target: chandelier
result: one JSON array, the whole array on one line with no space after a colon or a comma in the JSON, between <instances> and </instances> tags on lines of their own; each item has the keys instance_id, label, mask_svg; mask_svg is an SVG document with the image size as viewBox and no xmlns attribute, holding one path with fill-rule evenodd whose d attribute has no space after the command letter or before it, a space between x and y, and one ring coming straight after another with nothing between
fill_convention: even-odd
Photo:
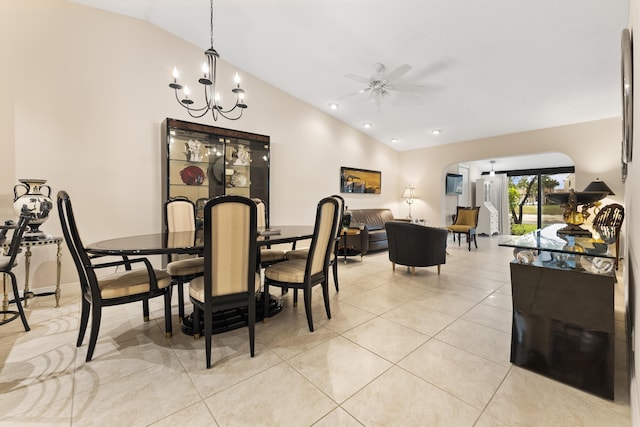
<instances>
[{"instance_id":1,"label":"chandelier","mask_svg":"<svg viewBox=\"0 0 640 427\"><path fill-rule=\"evenodd\" d=\"M204 87L205 106L199 107L194 107L194 101L189 97L190 93L189 88L178 83L179 74L176 68L173 69L173 82L168 85L174 90L176 99L188 112L191 117L200 118L210 112L215 122L219 115L229 120L236 120L240 118L244 110L248 107L244 102L244 95L245 91L240 86L240 79L238 73L235 74L235 81L236 87L231 90L235 95L235 104L230 108L225 110L221 104L221 98L219 93L216 89L216 66L219 55L213 46L213 0L210 0L210 37L211 47L205 51L206 61L202 67L203 77L197 81ZM182 99L179 95L180 90L182 90Z\"/></svg>"}]
</instances>

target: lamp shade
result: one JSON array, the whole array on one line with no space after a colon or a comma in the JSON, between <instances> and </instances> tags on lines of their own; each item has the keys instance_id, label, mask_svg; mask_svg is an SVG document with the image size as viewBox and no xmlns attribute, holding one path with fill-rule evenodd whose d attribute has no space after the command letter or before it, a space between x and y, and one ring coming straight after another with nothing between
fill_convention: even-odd
<instances>
[{"instance_id":1,"label":"lamp shade","mask_svg":"<svg viewBox=\"0 0 640 427\"><path fill-rule=\"evenodd\" d=\"M593 181L585 187L584 192L605 192L609 195L615 195L615 194L607 185L604 181L596 180L594 181Z\"/></svg>"},{"instance_id":2,"label":"lamp shade","mask_svg":"<svg viewBox=\"0 0 640 427\"><path fill-rule=\"evenodd\" d=\"M415 197L415 192L413 187L405 187L405 188L401 197L405 199L414 199Z\"/></svg>"}]
</instances>

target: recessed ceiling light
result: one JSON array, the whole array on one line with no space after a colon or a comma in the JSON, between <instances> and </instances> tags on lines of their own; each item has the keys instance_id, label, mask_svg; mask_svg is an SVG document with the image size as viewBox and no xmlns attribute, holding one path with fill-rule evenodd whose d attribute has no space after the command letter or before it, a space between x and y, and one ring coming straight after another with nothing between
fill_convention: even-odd
<instances>
[{"instance_id":1,"label":"recessed ceiling light","mask_svg":"<svg viewBox=\"0 0 640 427\"><path fill-rule=\"evenodd\" d=\"M367 129L371 128L372 126L372 124L367 122L366 124L365 122L363 126Z\"/></svg>"},{"instance_id":2,"label":"recessed ceiling light","mask_svg":"<svg viewBox=\"0 0 640 427\"><path fill-rule=\"evenodd\" d=\"M330 109L333 110L337 110L339 107L339 105L335 103L331 103L329 106Z\"/></svg>"},{"instance_id":3,"label":"recessed ceiling light","mask_svg":"<svg viewBox=\"0 0 640 427\"><path fill-rule=\"evenodd\" d=\"M432 133L433 135L437 135L441 134L441 130L439 129L434 129L433 131L432 129Z\"/></svg>"},{"instance_id":4,"label":"recessed ceiling light","mask_svg":"<svg viewBox=\"0 0 640 427\"><path fill-rule=\"evenodd\" d=\"M397 143L398 141L398 139L396 138L392 138L391 141L393 143Z\"/></svg>"}]
</instances>

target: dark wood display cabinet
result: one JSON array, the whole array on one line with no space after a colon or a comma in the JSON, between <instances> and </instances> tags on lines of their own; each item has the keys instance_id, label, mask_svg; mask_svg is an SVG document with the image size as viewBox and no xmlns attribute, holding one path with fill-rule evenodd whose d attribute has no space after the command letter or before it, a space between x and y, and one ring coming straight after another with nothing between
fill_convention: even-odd
<instances>
[{"instance_id":1,"label":"dark wood display cabinet","mask_svg":"<svg viewBox=\"0 0 640 427\"><path fill-rule=\"evenodd\" d=\"M270 137L262 135L167 118L163 121L161 130L162 146L162 202L177 196L184 196L196 203L198 228L202 227L202 209L207 200L217 196L230 194L262 199L265 204L268 226L269 214L269 183Z\"/></svg>"},{"instance_id":2,"label":"dark wood display cabinet","mask_svg":"<svg viewBox=\"0 0 640 427\"><path fill-rule=\"evenodd\" d=\"M511 349L511 363L607 399L614 399L614 340L615 328L614 305L615 271L615 245L601 240L596 231L592 236L559 236L555 233L565 224L559 224L544 228L522 236L514 236L499 245L514 248L514 260L510 263L513 305L513 315ZM602 236L607 236L606 230L600 230Z\"/></svg>"}]
</instances>

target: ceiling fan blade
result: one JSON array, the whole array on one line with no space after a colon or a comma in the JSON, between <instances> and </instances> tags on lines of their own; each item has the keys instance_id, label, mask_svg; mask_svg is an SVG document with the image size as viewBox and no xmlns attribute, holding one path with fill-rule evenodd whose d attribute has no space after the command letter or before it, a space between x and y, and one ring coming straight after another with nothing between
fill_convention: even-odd
<instances>
[{"instance_id":1,"label":"ceiling fan blade","mask_svg":"<svg viewBox=\"0 0 640 427\"><path fill-rule=\"evenodd\" d=\"M346 74L345 77L363 83L369 83L369 79L361 76L349 73L350 74Z\"/></svg>"},{"instance_id":2,"label":"ceiling fan blade","mask_svg":"<svg viewBox=\"0 0 640 427\"><path fill-rule=\"evenodd\" d=\"M386 89L390 90L408 92L420 92L428 90L428 87L424 86L425 85L413 84L400 83L396 84L388 85Z\"/></svg>"},{"instance_id":3,"label":"ceiling fan blade","mask_svg":"<svg viewBox=\"0 0 640 427\"><path fill-rule=\"evenodd\" d=\"M410 71L412 67L411 66L407 64L403 64L388 74L387 73L386 79L387 81L392 82L405 74L409 71Z\"/></svg>"},{"instance_id":4,"label":"ceiling fan blade","mask_svg":"<svg viewBox=\"0 0 640 427\"><path fill-rule=\"evenodd\" d=\"M370 88L369 87L350 93L339 97L336 99L341 100L350 97L354 96L359 95L366 92L370 90Z\"/></svg>"}]
</instances>

